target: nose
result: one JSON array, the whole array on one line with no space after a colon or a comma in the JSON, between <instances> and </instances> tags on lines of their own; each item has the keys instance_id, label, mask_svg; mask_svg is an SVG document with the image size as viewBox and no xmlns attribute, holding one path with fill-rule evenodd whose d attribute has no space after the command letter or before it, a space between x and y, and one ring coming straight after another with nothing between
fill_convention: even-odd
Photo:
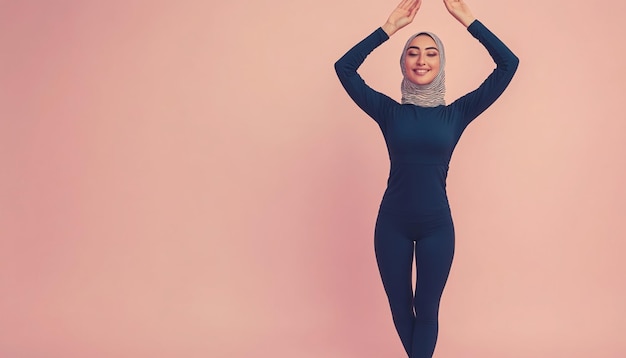
<instances>
[{"instance_id":1,"label":"nose","mask_svg":"<svg viewBox=\"0 0 626 358\"><path fill-rule=\"evenodd\" d=\"M420 55L417 60L418 65L425 65L425 63L424 56Z\"/></svg>"}]
</instances>

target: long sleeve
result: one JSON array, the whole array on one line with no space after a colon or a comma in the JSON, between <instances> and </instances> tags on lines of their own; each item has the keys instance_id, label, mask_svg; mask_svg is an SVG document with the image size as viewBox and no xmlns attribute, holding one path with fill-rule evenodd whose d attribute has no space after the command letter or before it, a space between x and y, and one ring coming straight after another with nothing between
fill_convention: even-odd
<instances>
[{"instance_id":1,"label":"long sleeve","mask_svg":"<svg viewBox=\"0 0 626 358\"><path fill-rule=\"evenodd\" d=\"M467 29L487 50L494 61L497 67L477 89L460 98L450 105L463 113L464 126L467 125L496 101L498 97L502 94L512 79L518 67L519 61L518 57L501 41L479 21L475 20Z\"/></svg>"},{"instance_id":2,"label":"long sleeve","mask_svg":"<svg viewBox=\"0 0 626 358\"><path fill-rule=\"evenodd\" d=\"M393 106L398 104L397 102L385 95L374 90L368 86L358 73L357 70L371 52L389 38L382 28L379 28L356 45L351 49L335 63L335 69L341 83L346 91L356 104L382 127Z\"/></svg>"}]
</instances>

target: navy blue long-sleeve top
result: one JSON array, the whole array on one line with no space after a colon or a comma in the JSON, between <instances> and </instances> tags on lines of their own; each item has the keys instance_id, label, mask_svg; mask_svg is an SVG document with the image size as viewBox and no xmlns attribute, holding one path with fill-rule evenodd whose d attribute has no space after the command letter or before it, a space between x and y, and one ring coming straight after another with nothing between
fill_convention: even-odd
<instances>
[{"instance_id":1,"label":"navy blue long-sleeve top","mask_svg":"<svg viewBox=\"0 0 626 358\"><path fill-rule=\"evenodd\" d=\"M335 68L341 83L349 95L360 108L376 121L382 131L387 147L391 164L389 179L380 207L381 211L410 216L433 213L449 206L446 190L446 181L449 164L453 151L462 133L469 123L490 106L503 92L510 82L518 66L519 60L510 49L479 21L475 20L467 29L477 39L483 44L496 64L496 68L478 88L448 105L442 105L435 107L423 107L411 104L401 104L387 96L374 90L368 86L356 71L370 53L390 37L380 27L351 49L335 63Z\"/></svg>"}]
</instances>

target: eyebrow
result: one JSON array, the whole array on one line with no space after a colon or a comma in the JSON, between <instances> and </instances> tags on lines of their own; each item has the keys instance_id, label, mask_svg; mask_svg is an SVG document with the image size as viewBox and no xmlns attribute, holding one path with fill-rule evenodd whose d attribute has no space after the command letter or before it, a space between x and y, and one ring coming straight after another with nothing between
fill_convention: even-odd
<instances>
[{"instance_id":1,"label":"eyebrow","mask_svg":"<svg viewBox=\"0 0 626 358\"><path fill-rule=\"evenodd\" d=\"M428 47L424 49L427 50L437 50L437 51L439 50L435 47ZM420 50L420 48L416 46L410 46L407 50L411 49L415 49Z\"/></svg>"}]
</instances>

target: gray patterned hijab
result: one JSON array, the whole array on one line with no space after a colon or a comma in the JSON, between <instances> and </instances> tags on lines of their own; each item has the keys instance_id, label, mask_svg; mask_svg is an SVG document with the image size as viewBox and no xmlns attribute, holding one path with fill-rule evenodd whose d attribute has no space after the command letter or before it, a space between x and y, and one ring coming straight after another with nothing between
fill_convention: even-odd
<instances>
[{"instance_id":1,"label":"gray patterned hijab","mask_svg":"<svg viewBox=\"0 0 626 358\"><path fill-rule=\"evenodd\" d=\"M410 37L405 46L400 60L401 70L404 77L401 85L402 99L401 104L412 104L424 107L435 107L441 105L445 105L445 53L443 45L440 39L434 34L430 32L420 32ZM440 69L438 73L430 84L422 85L415 84L406 78L406 73L404 63L405 58L409 45L415 38L421 34L425 34L429 36L434 40L440 55Z\"/></svg>"}]
</instances>

